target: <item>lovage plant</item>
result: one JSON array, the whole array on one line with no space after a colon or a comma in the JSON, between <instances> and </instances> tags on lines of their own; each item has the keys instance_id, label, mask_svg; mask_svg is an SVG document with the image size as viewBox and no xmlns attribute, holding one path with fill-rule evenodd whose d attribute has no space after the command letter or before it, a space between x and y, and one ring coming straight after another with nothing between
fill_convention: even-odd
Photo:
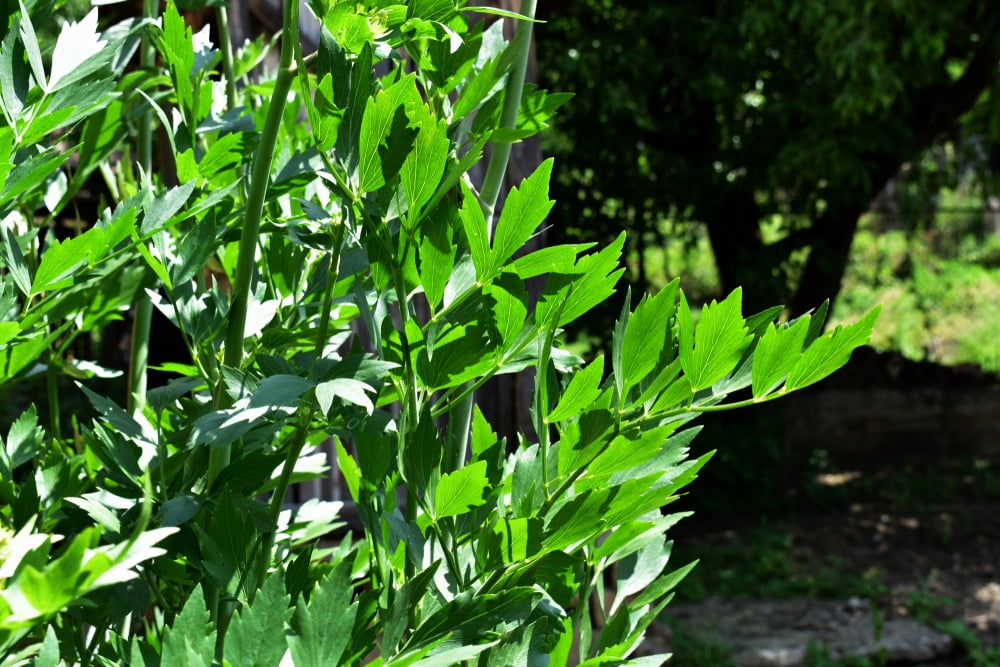
<instances>
[{"instance_id":1,"label":"lovage plant","mask_svg":"<svg viewBox=\"0 0 1000 667\"><path fill-rule=\"evenodd\" d=\"M683 516L663 513L710 457L688 456L700 414L768 401L827 377L869 338L874 317L822 334L824 311L782 322L780 307L744 318L739 290L694 315L676 281L633 305L627 297L607 354L585 363L562 347L562 329L614 293L624 239L604 248L568 244L521 253L554 204L547 195L553 164L545 161L497 206L511 145L544 129L565 98L523 84L535 8L530 0L515 14L449 0L312 0L308 6L322 26L318 52L301 53L297 2L286 2L276 71L268 63L269 42L213 45L208 28L195 33L174 4L146 3L144 16L99 29L102 7L54 26L50 2L34 0L10 15L0 47L0 96L7 125L1 129L0 388L11 395L43 378L48 398L0 430L0 647L4 665L477 665L661 664L667 656L630 657L691 564L673 564L667 530ZM473 405L476 391L498 374L534 372L533 430L507 442ZM364 533L359 539L344 531L337 502L285 505L289 485L330 474L321 446L331 440ZM90 344L135 305L128 367L104 369L86 356ZM148 369L150 312L164 314L187 350L188 358ZM69 415L60 403L82 392L97 416ZM128 391L103 395L101 379L118 372L128 378ZM102 184L105 199L88 219L82 193ZM146 377L155 370L168 380L147 391ZM503 38L504 20L517 26L513 40ZM64 220L77 220L76 233L62 235ZM539 297L529 299L528 280L540 285Z\"/></svg>"}]
</instances>

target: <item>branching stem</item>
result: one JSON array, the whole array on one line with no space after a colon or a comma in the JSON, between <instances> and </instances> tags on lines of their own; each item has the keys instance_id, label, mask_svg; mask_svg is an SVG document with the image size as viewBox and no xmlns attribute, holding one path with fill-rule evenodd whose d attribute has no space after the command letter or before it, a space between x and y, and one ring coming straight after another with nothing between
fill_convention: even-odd
<instances>
[{"instance_id":1,"label":"branching stem","mask_svg":"<svg viewBox=\"0 0 1000 667\"><path fill-rule=\"evenodd\" d=\"M243 363L243 344L248 306L252 286L258 238L264 202L268 188L275 145L291 84L294 76L290 68L298 35L298 1L286 0L284 7L281 51L278 70L265 122L251 172L244 223L240 239L233 299L229 314L223 363L231 368L241 368ZM206 482L209 488L231 459L229 445L211 449ZM222 382L216 388L215 409L223 408L229 402Z\"/></svg>"},{"instance_id":2,"label":"branching stem","mask_svg":"<svg viewBox=\"0 0 1000 667\"><path fill-rule=\"evenodd\" d=\"M525 0L521 7L521 14L529 19L518 22L512 45L514 60L507 82L499 128L512 129L516 127L530 54L530 48L537 0ZM480 200L486 220L488 236L492 236L494 213L507 169L511 151L511 142L494 143L480 195ZM464 464L470 432L471 417L475 400L474 390L466 393L449 419L449 439L455 459L449 463L452 469L458 469Z\"/></svg>"},{"instance_id":3,"label":"branching stem","mask_svg":"<svg viewBox=\"0 0 1000 667\"><path fill-rule=\"evenodd\" d=\"M153 307L152 302L146 294L140 291L136 296L136 306L130 345L130 361L129 365L127 407L129 413L134 415L142 411L146 401L149 340ZM147 105L139 118L138 139L138 161L145 178L151 178L153 143L152 109ZM155 45L148 35L143 35L140 56L140 65L145 69L152 68L155 64L156 54ZM146 18L155 19L159 11L159 0L144 0L144 14Z\"/></svg>"}]
</instances>

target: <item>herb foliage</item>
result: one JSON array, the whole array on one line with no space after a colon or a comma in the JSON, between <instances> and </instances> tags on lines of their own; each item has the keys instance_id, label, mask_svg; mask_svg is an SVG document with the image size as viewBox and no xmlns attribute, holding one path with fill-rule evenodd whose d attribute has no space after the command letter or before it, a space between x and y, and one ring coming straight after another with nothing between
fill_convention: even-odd
<instances>
[{"instance_id":1,"label":"herb foliage","mask_svg":"<svg viewBox=\"0 0 1000 667\"><path fill-rule=\"evenodd\" d=\"M257 76L269 44L216 47L189 26L174 3L99 31L99 9L61 27L53 48L43 47L33 26L49 20L47 4L22 3L0 44L1 169L0 386L8 392L33 373L48 373L50 423L44 427L31 407L0 435L0 647L4 664L199 665L479 665L661 664L667 656L629 658L692 563L673 564L667 530L683 516L663 513L711 457L687 454L700 414L771 400L830 375L869 337L875 316L821 335L824 312L781 323L779 308L744 318L740 290L694 314L677 282L622 309L609 354L586 363L562 348L563 329L614 293L624 238L604 248L568 244L519 255L554 206L548 195L553 163L548 160L512 191L494 216L509 146L542 130L565 97L522 85L535 3L525 3L514 40L503 40L501 20L470 20L474 13L499 13L449 0L308 3L323 28L319 53L305 57L297 37L298 3L286 4L277 72ZM190 359L162 367L173 379L145 392L148 325L135 328L128 398L94 392L92 378L115 373L69 354L75 340L101 331L136 302L163 312L183 339ZM497 374L536 371L532 432L506 443L473 405L474 392ZM339 503L315 501L287 508L288 485L330 473L320 446L330 438L365 532L362 539L342 535ZM76 195L100 174L113 200L77 235L57 240L52 221L71 214ZM60 423L58 379L75 377L97 416ZM152 125L171 147L166 164L151 161ZM478 190L468 173L486 158L486 178ZM544 281L537 302L527 296L528 279Z\"/></svg>"}]
</instances>

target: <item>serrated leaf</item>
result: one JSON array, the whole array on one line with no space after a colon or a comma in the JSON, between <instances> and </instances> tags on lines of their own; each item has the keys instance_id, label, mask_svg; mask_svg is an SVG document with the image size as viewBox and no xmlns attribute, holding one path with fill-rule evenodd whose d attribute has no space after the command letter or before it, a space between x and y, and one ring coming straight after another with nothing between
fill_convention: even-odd
<instances>
[{"instance_id":1,"label":"serrated leaf","mask_svg":"<svg viewBox=\"0 0 1000 667\"><path fill-rule=\"evenodd\" d=\"M690 314L683 292L681 296L682 310L687 313L686 322L679 330L679 350L682 368L694 391L710 387L735 369L752 338L747 332L741 312L742 300L742 290L738 287L721 303L714 301L704 307L697 328L691 337Z\"/></svg>"},{"instance_id":2,"label":"serrated leaf","mask_svg":"<svg viewBox=\"0 0 1000 667\"><path fill-rule=\"evenodd\" d=\"M505 351L512 346L523 329L528 317L528 295L523 281L516 275L508 272L503 274L493 282L489 290L489 295L494 299L493 318L503 344L499 351Z\"/></svg>"},{"instance_id":3,"label":"serrated leaf","mask_svg":"<svg viewBox=\"0 0 1000 667\"><path fill-rule=\"evenodd\" d=\"M69 21L63 25L53 51L48 84L48 91L54 91L69 83L69 77L78 66L101 51L107 43L101 39L97 29L98 13L95 7L82 19L78 22Z\"/></svg>"},{"instance_id":4,"label":"serrated leaf","mask_svg":"<svg viewBox=\"0 0 1000 667\"><path fill-rule=\"evenodd\" d=\"M242 133L233 132L222 136L211 145L198 164L198 170L202 177L209 180L221 172L233 168L241 163L245 152L244 137Z\"/></svg>"},{"instance_id":5,"label":"serrated leaf","mask_svg":"<svg viewBox=\"0 0 1000 667\"><path fill-rule=\"evenodd\" d=\"M442 302L448 281L454 267L457 249L452 240L452 229L449 218L456 211L446 204L441 204L433 211L424 226L422 239L419 250L420 271L420 280L427 298L432 308L436 309Z\"/></svg>"},{"instance_id":6,"label":"serrated leaf","mask_svg":"<svg viewBox=\"0 0 1000 667\"><path fill-rule=\"evenodd\" d=\"M37 84L42 88L46 88L46 78L38 40L30 18L30 14L28 10L25 6L23 0L18 0L21 12L20 17L20 32L21 36L32 72Z\"/></svg>"},{"instance_id":7,"label":"serrated leaf","mask_svg":"<svg viewBox=\"0 0 1000 667\"><path fill-rule=\"evenodd\" d=\"M453 119L463 119L496 91L497 85L506 72L511 59L503 58L501 54L487 60L479 70L464 84L452 109Z\"/></svg>"},{"instance_id":8,"label":"serrated leaf","mask_svg":"<svg viewBox=\"0 0 1000 667\"><path fill-rule=\"evenodd\" d=\"M420 416L417 427L405 447L401 447L398 453L399 464L403 478L414 492L423 493L427 488L441 461L442 455L442 441L429 409L426 405Z\"/></svg>"},{"instance_id":9,"label":"serrated leaf","mask_svg":"<svg viewBox=\"0 0 1000 667\"><path fill-rule=\"evenodd\" d=\"M50 624L46 629L45 636L34 664L35 667L57 667L60 656L58 641L56 636L54 627Z\"/></svg>"},{"instance_id":10,"label":"serrated leaf","mask_svg":"<svg viewBox=\"0 0 1000 667\"><path fill-rule=\"evenodd\" d=\"M286 650L285 623L291 616L290 600L285 591L281 574L276 572L266 580L249 606L242 609L233 619L226 635L225 648L225 657L233 665L244 667L273 667L279 663Z\"/></svg>"},{"instance_id":11,"label":"serrated leaf","mask_svg":"<svg viewBox=\"0 0 1000 667\"><path fill-rule=\"evenodd\" d=\"M395 651L406 630L412 610L417 606L428 591L429 586L441 562L436 560L427 568L419 572L407 580L399 589L384 622L384 631L382 645L383 654L391 653Z\"/></svg>"},{"instance_id":12,"label":"serrated leaf","mask_svg":"<svg viewBox=\"0 0 1000 667\"><path fill-rule=\"evenodd\" d=\"M774 389L784 379L800 358L805 338L810 326L809 315L797 320L789 326L780 326L769 325L758 342L753 354L752 369L752 390L755 398L765 395Z\"/></svg>"},{"instance_id":13,"label":"serrated leaf","mask_svg":"<svg viewBox=\"0 0 1000 667\"><path fill-rule=\"evenodd\" d=\"M325 667L339 664L339 660L350 639L358 607L357 603L351 604L353 591L350 574L351 562L347 558L314 587L307 604L301 597L296 607L288 640L293 662L296 667Z\"/></svg>"},{"instance_id":14,"label":"serrated leaf","mask_svg":"<svg viewBox=\"0 0 1000 667\"><path fill-rule=\"evenodd\" d=\"M583 369L574 374L555 407L546 419L547 423L556 423L576 416L592 405L601 393L600 384L603 377L604 367L604 356L600 355L596 358Z\"/></svg>"},{"instance_id":15,"label":"serrated leaf","mask_svg":"<svg viewBox=\"0 0 1000 667\"><path fill-rule=\"evenodd\" d=\"M209 613L206 607L201 586L195 589L186 602L181 612L167 631L163 643L162 664L178 667L211 667L213 660L215 640L214 631L209 631Z\"/></svg>"},{"instance_id":16,"label":"serrated leaf","mask_svg":"<svg viewBox=\"0 0 1000 667\"><path fill-rule=\"evenodd\" d=\"M551 158L546 160L528 177L517 187L511 188L496 226L490 258L489 276L500 270L516 251L520 250L546 217L555 203L548 198L549 184L553 163Z\"/></svg>"},{"instance_id":17,"label":"serrated leaf","mask_svg":"<svg viewBox=\"0 0 1000 667\"><path fill-rule=\"evenodd\" d=\"M347 402L364 408L371 415L374 410L374 404L367 393L374 393L375 389L369 385L352 378L338 378L315 385L315 391L316 398L322 413L327 414L332 406L334 398L338 398Z\"/></svg>"},{"instance_id":18,"label":"serrated leaf","mask_svg":"<svg viewBox=\"0 0 1000 667\"><path fill-rule=\"evenodd\" d=\"M194 181L189 182L171 189L154 198L147 200L143 205L144 216L141 226L141 235L146 236L162 228L164 224L180 211L189 198L196 185Z\"/></svg>"},{"instance_id":19,"label":"serrated leaf","mask_svg":"<svg viewBox=\"0 0 1000 667\"><path fill-rule=\"evenodd\" d=\"M367 100L360 126L357 184L360 193L376 191L386 184L386 171L384 162L386 157L382 148L385 144L394 154L409 149L407 144L395 141L386 142L395 125L400 123L404 127L409 124L404 111L406 102L421 104L416 88L414 75L410 74L402 77L390 86Z\"/></svg>"},{"instance_id":20,"label":"serrated leaf","mask_svg":"<svg viewBox=\"0 0 1000 667\"><path fill-rule=\"evenodd\" d=\"M472 260L476 270L476 274L481 282L487 279L490 268L490 252L487 225L481 206L473 193L463 182L461 186L463 197L460 217L469 247Z\"/></svg>"},{"instance_id":21,"label":"serrated leaf","mask_svg":"<svg viewBox=\"0 0 1000 667\"><path fill-rule=\"evenodd\" d=\"M785 386L789 391L810 385L826 377L847 363L854 349L868 343L876 321L881 310L881 306L877 306L858 322L850 325L840 327L818 338L803 352L801 357L789 373Z\"/></svg>"},{"instance_id":22,"label":"serrated leaf","mask_svg":"<svg viewBox=\"0 0 1000 667\"><path fill-rule=\"evenodd\" d=\"M465 466L453 472L442 475L437 486L435 496L435 513L437 517L457 516L485 503L484 495L489 483L486 475L487 465L486 461L480 461Z\"/></svg>"},{"instance_id":23,"label":"serrated leaf","mask_svg":"<svg viewBox=\"0 0 1000 667\"><path fill-rule=\"evenodd\" d=\"M299 397L314 387L313 381L298 376L278 374L267 377L262 380L251 397L248 406L250 408L269 406L277 407L286 406L295 406Z\"/></svg>"},{"instance_id":24,"label":"serrated leaf","mask_svg":"<svg viewBox=\"0 0 1000 667\"><path fill-rule=\"evenodd\" d=\"M0 194L0 206L5 206L23 193L33 189L42 183L68 159L72 156L73 151L59 152L52 149L44 152L36 154L20 163L9 171Z\"/></svg>"},{"instance_id":25,"label":"serrated leaf","mask_svg":"<svg viewBox=\"0 0 1000 667\"><path fill-rule=\"evenodd\" d=\"M536 310L536 321L545 321L553 309L562 307L557 326L563 326L573 321L610 297L618 280L624 272L619 263L626 236L622 233L610 244L599 251L579 258L571 272L555 274L548 277L544 291Z\"/></svg>"},{"instance_id":26,"label":"serrated leaf","mask_svg":"<svg viewBox=\"0 0 1000 667\"><path fill-rule=\"evenodd\" d=\"M0 236L3 240L5 254L3 258L10 275L21 292L26 295L30 294L31 288L31 278L29 269L17 240L12 231L0 228Z\"/></svg>"},{"instance_id":27,"label":"serrated leaf","mask_svg":"<svg viewBox=\"0 0 1000 667\"><path fill-rule=\"evenodd\" d=\"M622 342L621 372L623 377L623 392L627 394L630 388L640 382L657 366L669 336L668 323L674 311L680 281L676 278L652 297L647 296L642 299L629 319Z\"/></svg>"},{"instance_id":28,"label":"serrated leaf","mask_svg":"<svg viewBox=\"0 0 1000 667\"><path fill-rule=\"evenodd\" d=\"M8 432L5 446L7 459L12 470L33 458L40 452L44 442L44 432L38 424L36 406L32 405L19 416L10 427Z\"/></svg>"},{"instance_id":29,"label":"serrated leaf","mask_svg":"<svg viewBox=\"0 0 1000 667\"><path fill-rule=\"evenodd\" d=\"M671 542L665 542L662 538L655 541L619 562L618 567L618 578L616 596L610 610L611 615L619 608L626 598L642 591L660 575L668 563L671 551Z\"/></svg>"},{"instance_id":30,"label":"serrated leaf","mask_svg":"<svg viewBox=\"0 0 1000 667\"><path fill-rule=\"evenodd\" d=\"M92 228L83 234L61 241L54 241L42 255L42 260L35 274L31 289L31 295L66 286L72 283L70 276L77 270L86 265L95 248L94 244L98 239L98 230Z\"/></svg>"},{"instance_id":31,"label":"serrated leaf","mask_svg":"<svg viewBox=\"0 0 1000 667\"><path fill-rule=\"evenodd\" d=\"M400 178L407 201L408 211L405 220L410 230L414 229L419 219L421 211L433 196L443 176L451 144L447 134L447 121L437 121L421 104L415 114L420 118L417 122L418 132L412 147L400 169Z\"/></svg>"}]
</instances>

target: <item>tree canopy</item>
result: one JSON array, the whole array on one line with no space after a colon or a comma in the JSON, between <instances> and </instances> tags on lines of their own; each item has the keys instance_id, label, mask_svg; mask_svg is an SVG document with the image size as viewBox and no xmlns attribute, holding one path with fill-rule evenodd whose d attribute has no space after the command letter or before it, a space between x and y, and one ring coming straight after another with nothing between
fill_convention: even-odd
<instances>
[{"instance_id":1,"label":"tree canopy","mask_svg":"<svg viewBox=\"0 0 1000 667\"><path fill-rule=\"evenodd\" d=\"M1000 4L983 0L940 2L845 0L817 3L808 0L747 2L682 0L678 2L587 0L570 3L546 3L548 23L539 28L539 68L548 88L576 93L575 101L560 115L559 134L551 144L565 168L558 188L555 233L569 238L604 239L628 227L635 243L660 242L655 222L666 217L706 224L723 286L748 285L758 303L782 301L796 313L836 294L859 217L886 183L967 113L995 82L1000 48Z\"/></svg>"}]
</instances>

